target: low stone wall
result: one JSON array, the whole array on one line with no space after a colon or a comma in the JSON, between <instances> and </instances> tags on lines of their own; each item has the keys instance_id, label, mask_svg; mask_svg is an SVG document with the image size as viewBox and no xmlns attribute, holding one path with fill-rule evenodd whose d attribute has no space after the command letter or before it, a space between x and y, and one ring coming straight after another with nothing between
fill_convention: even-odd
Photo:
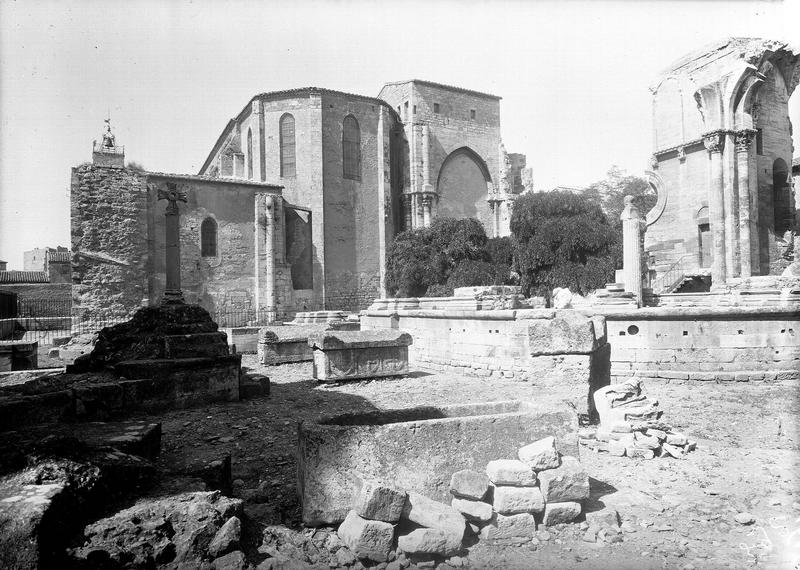
<instances>
[{"instance_id":1,"label":"low stone wall","mask_svg":"<svg viewBox=\"0 0 800 570\"><path fill-rule=\"evenodd\" d=\"M733 306L699 307L695 305L656 307L605 314L611 348L611 375L613 381L622 381L631 377L663 381L792 381L800 379L800 306Z\"/></svg>"},{"instance_id":2,"label":"low stone wall","mask_svg":"<svg viewBox=\"0 0 800 570\"><path fill-rule=\"evenodd\" d=\"M553 434L563 453L578 457L577 437L578 421L574 412L568 410L545 412L537 411L529 404L517 401L488 403L390 410L338 416L315 422L302 422L299 427L298 462L299 491L303 508L303 522L309 526L342 522L350 509L359 483L352 473L421 494L436 501L449 503L449 482L454 472L464 469L482 469L490 461L516 455L518 447Z\"/></svg>"},{"instance_id":3,"label":"low stone wall","mask_svg":"<svg viewBox=\"0 0 800 570\"><path fill-rule=\"evenodd\" d=\"M242 354L257 354L259 327L227 327L219 329L226 333L228 344L236 349L236 352Z\"/></svg>"}]
</instances>

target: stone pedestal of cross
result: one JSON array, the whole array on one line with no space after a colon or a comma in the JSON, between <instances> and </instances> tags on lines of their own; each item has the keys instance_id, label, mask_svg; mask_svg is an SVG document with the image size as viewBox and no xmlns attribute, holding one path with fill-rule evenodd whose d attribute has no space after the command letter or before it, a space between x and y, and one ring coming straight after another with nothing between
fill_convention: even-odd
<instances>
[{"instance_id":1,"label":"stone pedestal of cross","mask_svg":"<svg viewBox=\"0 0 800 570\"><path fill-rule=\"evenodd\" d=\"M180 246L179 215L178 202L187 202L187 193L177 191L176 183L167 183L167 190L158 189L158 200L167 200L167 206L165 211L166 275L166 286L162 304L184 304L180 281Z\"/></svg>"}]
</instances>

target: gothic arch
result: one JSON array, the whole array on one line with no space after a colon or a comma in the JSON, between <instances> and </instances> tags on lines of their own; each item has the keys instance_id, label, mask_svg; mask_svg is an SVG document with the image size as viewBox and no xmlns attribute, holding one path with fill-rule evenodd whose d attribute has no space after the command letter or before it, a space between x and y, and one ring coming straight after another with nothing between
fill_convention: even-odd
<instances>
[{"instance_id":1,"label":"gothic arch","mask_svg":"<svg viewBox=\"0 0 800 570\"><path fill-rule=\"evenodd\" d=\"M492 220L488 201L488 195L493 182L487 166L482 157L473 150L467 147L462 147L451 152L443 162L437 176L436 190L438 197L436 209L437 215L459 219L475 217L480 220L487 229L492 227Z\"/></svg>"},{"instance_id":2,"label":"gothic arch","mask_svg":"<svg viewBox=\"0 0 800 570\"><path fill-rule=\"evenodd\" d=\"M487 184L492 182L491 175L487 166L482 157L470 148L465 146L452 151L445 159L440 167L437 179L437 188L438 188L442 173L445 169L448 163L460 156L467 156L473 160L481 171Z\"/></svg>"}]
</instances>

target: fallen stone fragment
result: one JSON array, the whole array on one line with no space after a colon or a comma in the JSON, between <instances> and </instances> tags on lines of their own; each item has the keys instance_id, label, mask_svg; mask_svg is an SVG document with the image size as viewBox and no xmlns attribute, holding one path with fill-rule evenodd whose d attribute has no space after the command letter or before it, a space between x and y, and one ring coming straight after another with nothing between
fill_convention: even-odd
<instances>
[{"instance_id":1,"label":"fallen stone fragment","mask_svg":"<svg viewBox=\"0 0 800 570\"><path fill-rule=\"evenodd\" d=\"M625 421L618 421L610 424L609 429L610 433L632 433L632 428L629 422Z\"/></svg>"},{"instance_id":2,"label":"fallen stone fragment","mask_svg":"<svg viewBox=\"0 0 800 570\"><path fill-rule=\"evenodd\" d=\"M359 482L352 507L355 512L362 518L387 522L397 522L400 518L406 498L406 491L358 477Z\"/></svg>"},{"instance_id":3,"label":"fallen stone fragment","mask_svg":"<svg viewBox=\"0 0 800 570\"><path fill-rule=\"evenodd\" d=\"M672 457L677 459L681 459L685 458L685 452L683 448L668 444L667 442L662 445L662 450L667 454Z\"/></svg>"},{"instance_id":4,"label":"fallen stone fragment","mask_svg":"<svg viewBox=\"0 0 800 570\"><path fill-rule=\"evenodd\" d=\"M755 523L755 517L751 514L747 512L741 512L734 516L734 520L738 523L742 525L749 525Z\"/></svg>"},{"instance_id":5,"label":"fallen stone fragment","mask_svg":"<svg viewBox=\"0 0 800 570\"><path fill-rule=\"evenodd\" d=\"M583 501L589 498L590 490L588 474L577 459L569 456L564 456L560 468L539 472L539 478L541 491L546 503L557 502Z\"/></svg>"},{"instance_id":6,"label":"fallen stone fragment","mask_svg":"<svg viewBox=\"0 0 800 570\"><path fill-rule=\"evenodd\" d=\"M409 492L401 517L424 527L431 528L443 531L448 539L448 547L457 550L461 545L466 527L466 520L463 515L450 506L437 502L417 493Z\"/></svg>"},{"instance_id":7,"label":"fallen stone fragment","mask_svg":"<svg viewBox=\"0 0 800 570\"><path fill-rule=\"evenodd\" d=\"M625 456L626 443L619 441L613 440L608 442L608 451L610 455L615 456Z\"/></svg>"},{"instance_id":8,"label":"fallen stone fragment","mask_svg":"<svg viewBox=\"0 0 800 570\"><path fill-rule=\"evenodd\" d=\"M223 556L215 559L212 564L212 570L244 570L247 566L247 562L243 552L239 551L235 551Z\"/></svg>"},{"instance_id":9,"label":"fallen stone fragment","mask_svg":"<svg viewBox=\"0 0 800 570\"><path fill-rule=\"evenodd\" d=\"M678 433L670 433L666 435L666 443L677 446L685 446L688 442L688 441L685 435Z\"/></svg>"},{"instance_id":10,"label":"fallen stone fragment","mask_svg":"<svg viewBox=\"0 0 800 570\"><path fill-rule=\"evenodd\" d=\"M478 500L483 499L489 487L489 478L484 474L468 469L454 472L451 478L450 485L450 492L457 497Z\"/></svg>"},{"instance_id":11,"label":"fallen stone fragment","mask_svg":"<svg viewBox=\"0 0 800 570\"><path fill-rule=\"evenodd\" d=\"M597 537L598 529L594 527L590 527L585 533L582 538L583 542L595 543Z\"/></svg>"},{"instance_id":12,"label":"fallen stone fragment","mask_svg":"<svg viewBox=\"0 0 800 570\"><path fill-rule=\"evenodd\" d=\"M684 448L685 451L688 452L692 451L696 449L697 442L692 440L688 440L686 445Z\"/></svg>"},{"instance_id":13,"label":"fallen stone fragment","mask_svg":"<svg viewBox=\"0 0 800 570\"><path fill-rule=\"evenodd\" d=\"M485 502L454 497L450 505L456 510L462 513L467 520L483 522L488 521L492 518L493 509L492 505Z\"/></svg>"},{"instance_id":14,"label":"fallen stone fragment","mask_svg":"<svg viewBox=\"0 0 800 570\"><path fill-rule=\"evenodd\" d=\"M605 508L598 511L586 512L585 515L586 521L590 526L594 526L598 528L609 528L615 531L620 531L620 521L618 512L612 508Z\"/></svg>"},{"instance_id":15,"label":"fallen stone fragment","mask_svg":"<svg viewBox=\"0 0 800 570\"><path fill-rule=\"evenodd\" d=\"M537 487L496 486L494 490L493 506L496 512L505 515L510 515L522 513L538 513L544 511L544 498L541 490Z\"/></svg>"},{"instance_id":16,"label":"fallen stone fragment","mask_svg":"<svg viewBox=\"0 0 800 570\"><path fill-rule=\"evenodd\" d=\"M560 457L555 445L555 437L549 436L519 449L518 454L519 459L531 467L535 471L557 468L560 464Z\"/></svg>"},{"instance_id":17,"label":"fallen stone fragment","mask_svg":"<svg viewBox=\"0 0 800 570\"><path fill-rule=\"evenodd\" d=\"M653 449L647 449L632 447L626 447L626 453L628 457L639 459L653 459L655 456Z\"/></svg>"},{"instance_id":18,"label":"fallen stone fragment","mask_svg":"<svg viewBox=\"0 0 800 570\"><path fill-rule=\"evenodd\" d=\"M456 548L449 539L446 533L440 530L427 528L422 528L414 530L407 534L398 537L398 549L408 554L435 554L443 556L449 556L460 550L460 544Z\"/></svg>"},{"instance_id":19,"label":"fallen stone fragment","mask_svg":"<svg viewBox=\"0 0 800 570\"><path fill-rule=\"evenodd\" d=\"M634 446L638 448L655 450L659 448L660 443L659 439L655 437L645 435L640 432L636 432Z\"/></svg>"},{"instance_id":20,"label":"fallen stone fragment","mask_svg":"<svg viewBox=\"0 0 800 570\"><path fill-rule=\"evenodd\" d=\"M527 464L519 460L507 459L489 461L487 465L486 472L490 480L496 485L535 486L537 481L536 474Z\"/></svg>"},{"instance_id":21,"label":"fallen stone fragment","mask_svg":"<svg viewBox=\"0 0 800 570\"><path fill-rule=\"evenodd\" d=\"M515 538L534 538L536 530L536 522L534 516L528 512L519 514L507 516L499 514L495 515L491 522L481 529L479 537L483 540L497 540Z\"/></svg>"},{"instance_id":22,"label":"fallen stone fragment","mask_svg":"<svg viewBox=\"0 0 800 570\"><path fill-rule=\"evenodd\" d=\"M667 437L667 433L661 430L653 428L648 428L646 431L646 435L657 438L660 441L664 441Z\"/></svg>"},{"instance_id":23,"label":"fallen stone fragment","mask_svg":"<svg viewBox=\"0 0 800 570\"><path fill-rule=\"evenodd\" d=\"M234 516L229 518L215 534L208 547L208 554L213 558L217 558L226 554L239 548L239 544L241 536L241 522L238 517Z\"/></svg>"},{"instance_id":24,"label":"fallen stone fragment","mask_svg":"<svg viewBox=\"0 0 800 570\"><path fill-rule=\"evenodd\" d=\"M381 521L368 520L359 516L355 511L351 510L339 527L337 533L340 538L356 557L381 562L387 561L394 535L394 525Z\"/></svg>"},{"instance_id":25,"label":"fallen stone fragment","mask_svg":"<svg viewBox=\"0 0 800 570\"><path fill-rule=\"evenodd\" d=\"M573 521L581 512L581 504L577 502L548 502L544 510L544 514L542 520L542 524L546 526L553 526L560 523L567 523Z\"/></svg>"}]
</instances>

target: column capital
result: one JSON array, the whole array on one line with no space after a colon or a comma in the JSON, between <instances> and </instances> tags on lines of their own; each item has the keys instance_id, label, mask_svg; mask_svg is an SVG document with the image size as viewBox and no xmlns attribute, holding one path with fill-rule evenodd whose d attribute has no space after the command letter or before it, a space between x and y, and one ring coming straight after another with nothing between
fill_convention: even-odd
<instances>
[{"instance_id":1,"label":"column capital","mask_svg":"<svg viewBox=\"0 0 800 570\"><path fill-rule=\"evenodd\" d=\"M725 131L715 131L704 135L703 136L703 142L708 152L712 154L715 153L721 153L723 150L725 142Z\"/></svg>"},{"instance_id":2,"label":"column capital","mask_svg":"<svg viewBox=\"0 0 800 570\"><path fill-rule=\"evenodd\" d=\"M748 152L752 142L754 139L757 131L750 129L745 129L735 133L735 148L737 152Z\"/></svg>"}]
</instances>

